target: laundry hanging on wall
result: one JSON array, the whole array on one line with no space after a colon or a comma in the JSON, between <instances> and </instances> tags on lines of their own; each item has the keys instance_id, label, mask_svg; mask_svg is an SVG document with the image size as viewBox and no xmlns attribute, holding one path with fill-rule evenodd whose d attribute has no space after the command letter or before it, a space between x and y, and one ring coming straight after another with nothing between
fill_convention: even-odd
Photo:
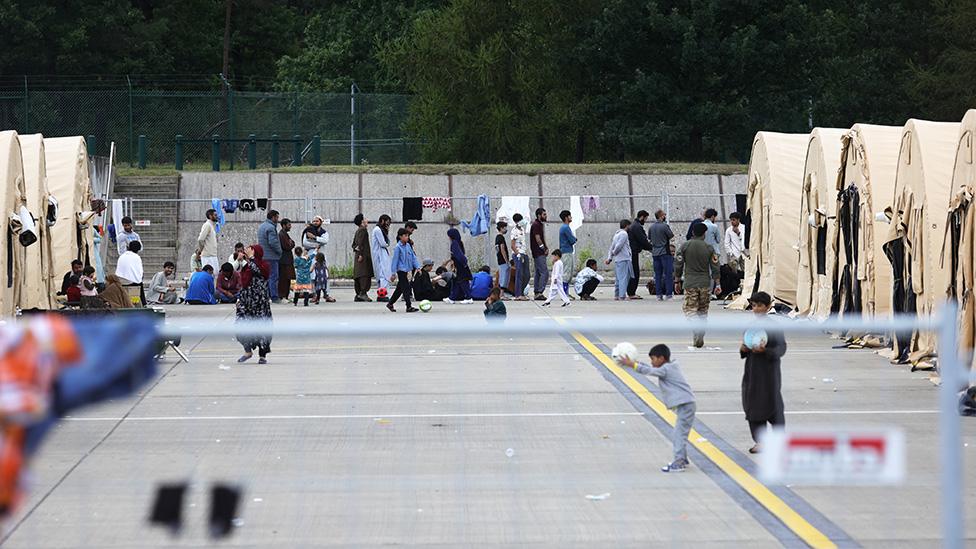
<instances>
[{"instance_id":1,"label":"laundry hanging on wall","mask_svg":"<svg viewBox=\"0 0 976 549\"><path fill-rule=\"evenodd\" d=\"M488 195L482 194L478 196L476 210L470 222L461 221L462 228L468 230L472 236L477 236L488 232L488 226L490 218L490 201Z\"/></svg>"},{"instance_id":2,"label":"laundry hanging on wall","mask_svg":"<svg viewBox=\"0 0 976 549\"><path fill-rule=\"evenodd\" d=\"M588 195L580 197L582 212L586 215L593 211L600 209L600 197L596 195Z\"/></svg>"},{"instance_id":3,"label":"laundry hanging on wall","mask_svg":"<svg viewBox=\"0 0 976 549\"><path fill-rule=\"evenodd\" d=\"M582 206L582 197L575 195L570 197L570 206L569 210L572 217L572 222L570 223L570 227L575 233L583 224L585 213Z\"/></svg>"},{"instance_id":4,"label":"laundry hanging on wall","mask_svg":"<svg viewBox=\"0 0 976 549\"><path fill-rule=\"evenodd\" d=\"M447 197L423 197L422 205L424 209L431 209L435 212L439 209L444 209L451 210L452 206L451 199Z\"/></svg>"},{"instance_id":5,"label":"laundry hanging on wall","mask_svg":"<svg viewBox=\"0 0 976 549\"><path fill-rule=\"evenodd\" d=\"M495 217L495 221L505 221L511 224L513 215L518 212L526 219L530 219L529 210L530 208L528 196L503 196L501 199L501 206L496 210Z\"/></svg>"},{"instance_id":6,"label":"laundry hanging on wall","mask_svg":"<svg viewBox=\"0 0 976 549\"><path fill-rule=\"evenodd\" d=\"M402 216L402 221L417 220L423 220L423 199L420 197L403 197Z\"/></svg>"}]
</instances>

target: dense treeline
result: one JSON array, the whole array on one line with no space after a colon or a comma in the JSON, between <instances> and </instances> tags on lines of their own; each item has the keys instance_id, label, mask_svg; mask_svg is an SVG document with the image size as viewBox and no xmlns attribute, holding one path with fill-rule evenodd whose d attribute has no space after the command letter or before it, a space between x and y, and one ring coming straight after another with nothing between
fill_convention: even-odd
<instances>
[{"instance_id":1,"label":"dense treeline","mask_svg":"<svg viewBox=\"0 0 976 549\"><path fill-rule=\"evenodd\" d=\"M236 86L290 90L347 91L353 82L363 91L413 94L406 131L424 143L424 160L438 162L586 161L591 160L745 160L755 130L806 131L810 125L846 127L855 122L902 124L907 117L958 120L976 101L976 0L839 1L757 0L339 0L320 2L308 0L91 0L84 2L1 0L0 75L41 74L227 74Z\"/></svg>"}]
</instances>

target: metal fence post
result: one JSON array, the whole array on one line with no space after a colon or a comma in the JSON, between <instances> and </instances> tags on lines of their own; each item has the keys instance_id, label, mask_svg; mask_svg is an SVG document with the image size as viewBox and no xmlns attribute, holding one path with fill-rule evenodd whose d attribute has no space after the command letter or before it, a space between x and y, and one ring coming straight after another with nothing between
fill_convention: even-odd
<instances>
[{"instance_id":1,"label":"metal fence post","mask_svg":"<svg viewBox=\"0 0 976 549\"><path fill-rule=\"evenodd\" d=\"M293 159L292 166L302 166L302 143L300 135L293 135Z\"/></svg>"},{"instance_id":2,"label":"metal fence post","mask_svg":"<svg viewBox=\"0 0 976 549\"><path fill-rule=\"evenodd\" d=\"M271 164L272 168L277 168L279 165L279 139L277 134L272 134L271 157Z\"/></svg>"},{"instance_id":3,"label":"metal fence post","mask_svg":"<svg viewBox=\"0 0 976 549\"><path fill-rule=\"evenodd\" d=\"M220 171L220 140L218 134L213 134L212 139L212 148L211 155L212 167L212 171Z\"/></svg>"},{"instance_id":4,"label":"metal fence post","mask_svg":"<svg viewBox=\"0 0 976 549\"><path fill-rule=\"evenodd\" d=\"M133 112L132 89L131 80L128 74L126 76L128 99L128 122L129 164L130 168L133 164L133 155L132 155L134 147Z\"/></svg>"},{"instance_id":5,"label":"metal fence post","mask_svg":"<svg viewBox=\"0 0 976 549\"><path fill-rule=\"evenodd\" d=\"M183 141L182 143L183 136L178 134L175 137L175 169L179 171L183 171Z\"/></svg>"},{"instance_id":6,"label":"metal fence post","mask_svg":"<svg viewBox=\"0 0 976 549\"><path fill-rule=\"evenodd\" d=\"M955 301L949 300L943 307L940 315L938 341L941 384L939 391L939 406L942 509L943 547L950 549L963 549L965 532L964 525L963 470L961 440L961 428L958 410L958 398L957 393L963 376L959 356L959 344L957 320L958 307Z\"/></svg>"},{"instance_id":7,"label":"metal fence post","mask_svg":"<svg viewBox=\"0 0 976 549\"><path fill-rule=\"evenodd\" d=\"M140 134L138 138L138 165L139 169L146 169L147 157L147 149L146 151L147 139L144 134Z\"/></svg>"},{"instance_id":8,"label":"metal fence post","mask_svg":"<svg viewBox=\"0 0 976 549\"><path fill-rule=\"evenodd\" d=\"M29 96L28 77L26 74L24 77L24 111L25 109L24 118L24 133L26 134L30 133L29 128L29 121L30 109Z\"/></svg>"},{"instance_id":9,"label":"metal fence post","mask_svg":"<svg viewBox=\"0 0 976 549\"><path fill-rule=\"evenodd\" d=\"M312 149L313 165L317 166L321 166L321 139L320 135L314 135L312 139Z\"/></svg>"},{"instance_id":10,"label":"metal fence post","mask_svg":"<svg viewBox=\"0 0 976 549\"><path fill-rule=\"evenodd\" d=\"M248 136L249 141L248 144L247 160L248 158L248 168L252 170L256 169L256 137L253 133Z\"/></svg>"}]
</instances>

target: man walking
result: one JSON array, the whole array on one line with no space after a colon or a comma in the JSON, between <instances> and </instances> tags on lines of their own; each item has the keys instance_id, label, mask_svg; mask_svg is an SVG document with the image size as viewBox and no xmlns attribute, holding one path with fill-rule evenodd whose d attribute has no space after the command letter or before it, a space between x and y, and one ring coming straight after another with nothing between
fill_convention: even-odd
<instances>
[{"instance_id":1,"label":"man walking","mask_svg":"<svg viewBox=\"0 0 976 549\"><path fill-rule=\"evenodd\" d=\"M574 234L570 225L573 220L570 210L564 210L559 213L562 224L559 231L559 249L562 255L561 259L563 271L562 281L564 294L565 292L568 296L569 284L575 274L575 256L574 252L577 239Z\"/></svg>"},{"instance_id":2,"label":"man walking","mask_svg":"<svg viewBox=\"0 0 976 549\"><path fill-rule=\"evenodd\" d=\"M278 235L277 227L279 220L279 212L273 209L268 211L266 219L261 225L258 230L258 243L262 247L264 254L263 258L269 265L270 271L270 275L267 282L268 284L269 295L273 303L281 302L278 292L279 268L279 263L282 253L282 249L280 239Z\"/></svg>"},{"instance_id":3,"label":"man walking","mask_svg":"<svg viewBox=\"0 0 976 549\"><path fill-rule=\"evenodd\" d=\"M651 251L652 249L643 225L649 217L649 212L640 209L634 222L629 225L628 229L628 234L632 257L632 276L627 287L628 299L643 299L635 293L639 285L640 271L640 253L643 251Z\"/></svg>"},{"instance_id":4,"label":"man walking","mask_svg":"<svg viewBox=\"0 0 976 549\"><path fill-rule=\"evenodd\" d=\"M683 243L678 252L675 265L677 280L675 284L676 290L680 292L683 285L685 294L683 309L685 316L690 319L699 319L703 321L707 318L710 301L710 288L714 282L716 294L721 292L718 260L711 247L704 240L707 227L703 224L699 224L694 227L693 238ZM693 346L700 348L704 346L704 331L694 330Z\"/></svg>"},{"instance_id":5,"label":"man walking","mask_svg":"<svg viewBox=\"0 0 976 549\"><path fill-rule=\"evenodd\" d=\"M631 265L632 257L628 232L628 228L631 224L630 220L624 219L620 221L619 230L613 235L611 246L604 264L609 265L613 262L615 266L615 301L627 300L627 291L630 277L633 271Z\"/></svg>"},{"instance_id":6,"label":"man walking","mask_svg":"<svg viewBox=\"0 0 976 549\"><path fill-rule=\"evenodd\" d=\"M209 265L216 271L220 265L217 253L217 234L216 230L217 214L216 210L209 208L206 212L206 219L203 224L198 236L196 253L200 259L201 265Z\"/></svg>"},{"instance_id":7,"label":"man walking","mask_svg":"<svg viewBox=\"0 0 976 549\"><path fill-rule=\"evenodd\" d=\"M534 282L534 299L538 301L543 301L547 298L543 293L549 282L549 273L547 260L548 252L548 248L545 241L544 224L547 220L547 213L545 209L541 208L537 208L535 212L536 218L532 224L530 230L530 246L535 267Z\"/></svg>"},{"instance_id":8,"label":"man walking","mask_svg":"<svg viewBox=\"0 0 976 549\"><path fill-rule=\"evenodd\" d=\"M279 265L278 296L287 302L291 286L291 281L295 280L296 274L294 264L294 255L293 251L296 246L295 241L290 237L291 221L287 218L283 218L280 223L280 228L278 235L282 250Z\"/></svg>"},{"instance_id":9,"label":"man walking","mask_svg":"<svg viewBox=\"0 0 976 549\"><path fill-rule=\"evenodd\" d=\"M669 299L673 299L674 281L673 283L674 260L671 250L671 242L674 237L673 232L666 220L666 213L660 209L655 212L655 221L648 230L648 240L650 241L654 272L656 296L659 301L664 300L665 296Z\"/></svg>"},{"instance_id":10,"label":"man walking","mask_svg":"<svg viewBox=\"0 0 976 549\"><path fill-rule=\"evenodd\" d=\"M133 229L133 222L130 216L124 216L121 221L122 231L117 231L116 237L117 243L117 249L120 256L129 249L129 242L139 241L141 245L141 238Z\"/></svg>"},{"instance_id":11,"label":"man walking","mask_svg":"<svg viewBox=\"0 0 976 549\"><path fill-rule=\"evenodd\" d=\"M371 280L374 275L370 245L370 236L368 230L368 221L363 214L359 212L352 221L358 227L354 236L352 247L354 254L354 269L353 273L355 289L355 302L368 302L373 300L367 295L371 285Z\"/></svg>"},{"instance_id":12,"label":"man walking","mask_svg":"<svg viewBox=\"0 0 976 549\"><path fill-rule=\"evenodd\" d=\"M726 229L724 243L727 256L727 260L726 264L736 273L741 274L744 269L744 260L747 254L746 252L744 228L741 224L741 214L734 212L730 216L730 227Z\"/></svg>"}]
</instances>

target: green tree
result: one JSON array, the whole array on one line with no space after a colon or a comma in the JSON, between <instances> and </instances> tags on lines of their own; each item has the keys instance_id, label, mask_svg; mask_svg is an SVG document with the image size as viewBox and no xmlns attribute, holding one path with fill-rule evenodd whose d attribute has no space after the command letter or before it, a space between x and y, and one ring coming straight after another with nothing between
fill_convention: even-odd
<instances>
[{"instance_id":1,"label":"green tree","mask_svg":"<svg viewBox=\"0 0 976 549\"><path fill-rule=\"evenodd\" d=\"M976 108L976 30L976 0L942 0L933 3L935 9L931 18L931 32L926 43L934 45L932 55L913 63L911 73L913 80L909 95L927 116L934 119L952 121L960 120L968 108Z\"/></svg>"}]
</instances>

